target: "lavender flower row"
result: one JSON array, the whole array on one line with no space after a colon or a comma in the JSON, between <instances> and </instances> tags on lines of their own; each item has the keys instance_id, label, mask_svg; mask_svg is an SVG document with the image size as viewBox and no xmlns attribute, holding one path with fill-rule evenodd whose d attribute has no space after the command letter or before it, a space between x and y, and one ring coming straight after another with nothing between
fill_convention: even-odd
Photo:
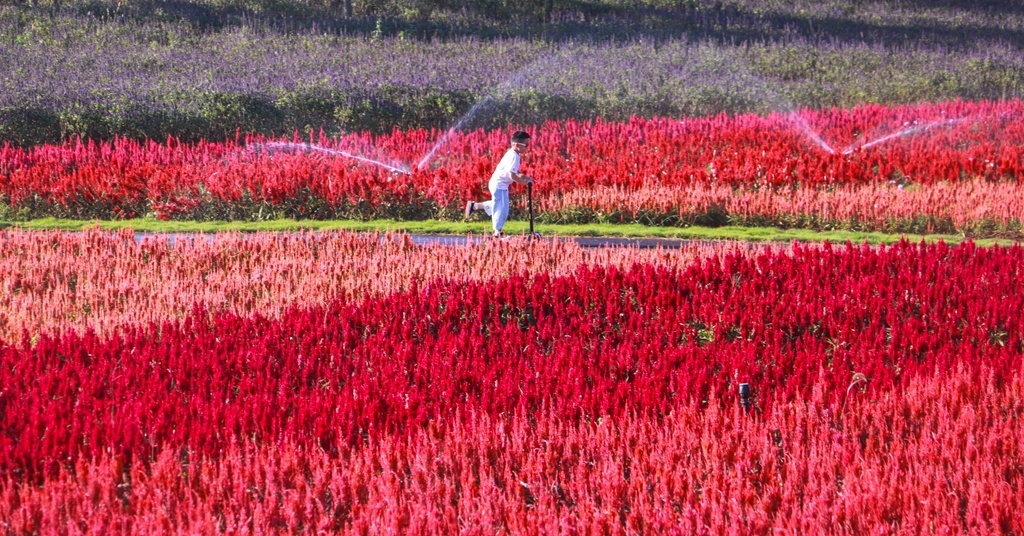
<instances>
[{"instance_id":1,"label":"lavender flower row","mask_svg":"<svg viewBox=\"0 0 1024 536\"><path fill-rule=\"evenodd\" d=\"M539 121L552 116L601 116L618 120L632 115L702 115L720 112L761 112L800 107L851 106L866 101L896 103L957 98L1006 98L1024 95L1024 56L1016 44L965 44L954 49L940 44L908 44L896 48L882 44L813 41L797 34L769 42L726 44L710 39L695 42L686 38L615 41L553 41L464 37L424 42L396 36L281 33L268 28L234 27L201 33L182 23L106 20L62 13L27 24L8 9L0 12L0 81L0 140L35 142L17 136L113 135L118 133L159 137L163 134L217 136L239 129L281 133L303 128L388 130L394 126L445 127L487 96L495 104L478 121ZM825 5L813 11L821 21L838 7ZM992 19L975 15L974 24L995 24Z\"/></svg>"}]
</instances>

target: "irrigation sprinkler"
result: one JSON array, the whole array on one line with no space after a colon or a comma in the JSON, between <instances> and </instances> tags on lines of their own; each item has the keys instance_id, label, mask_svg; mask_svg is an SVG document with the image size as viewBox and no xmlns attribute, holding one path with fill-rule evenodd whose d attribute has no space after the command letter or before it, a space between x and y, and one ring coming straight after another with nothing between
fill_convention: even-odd
<instances>
[{"instance_id":1,"label":"irrigation sprinkler","mask_svg":"<svg viewBox=\"0 0 1024 536\"><path fill-rule=\"evenodd\" d=\"M746 413L750 408L750 387L748 383L739 383L739 391L740 403Z\"/></svg>"}]
</instances>

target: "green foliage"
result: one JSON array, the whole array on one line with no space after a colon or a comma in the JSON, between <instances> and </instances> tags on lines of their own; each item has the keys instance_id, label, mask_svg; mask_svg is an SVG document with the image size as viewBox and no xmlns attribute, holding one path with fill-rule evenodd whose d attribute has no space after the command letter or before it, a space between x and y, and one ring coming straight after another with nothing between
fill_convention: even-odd
<instances>
[{"instance_id":1,"label":"green foliage","mask_svg":"<svg viewBox=\"0 0 1024 536\"><path fill-rule=\"evenodd\" d=\"M395 199L379 199L372 203L367 200L356 200L333 205L305 189L279 203L272 203L248 192L238 201L227 201L206 197L189 210L175 214L170 218L175 221L222 221L259 222L286 219L297 221L318 221L345 220L368 221L378 219L389 219L401 221L434 219L439 212L436 202L425 200L410 203Z\"/></svg>"},{"instance_id":2,"label":"green foliage","mask_svg":"<svg viewBox=\"0 0 1024 536\"><path fill-rule=\"evenodd\" d=\"M0 109L0 140L6 141L18 146L29 146L41 144L58 142L61 138L61 121L59 115L53 110L36 107L8 107Z\"/></svg>"},{"instance_id":3,"label":"green foliage","mask_svg":"<svg viewBox=\"0 0 1024 536\"><path fill-rule=\"evenodd\" d=\"M173 233L237 232L319 230L348 230L356 232L370 232L387 230L430 234L465 235L471 233L487 234L490 229L489 222L468 222L445 220L322 220L266 219L252 220L165 221L149 217L120 220L78 220L47 218L25 219L14 221L1 215L4 206L0 203L0 228L13 227L40 230L130 229L138 232ZM901 240L934 242L940 240L948 244L960 243L964 238L958 235L943 235L911 236L895 234L831 231L787 230L766 227L750 228L733 226L716 228L692 227L659 227L630 224L592 224L586 225L542 224L535 227L543 236L589 236L707 240L781 241L830 241L834 243L894 243ZM526 232L528 223L520 220L510 220L505 228L508 234L514 235ZM1013 240L981 239L972 241L978 246L985 247L997 244L1008 246L1014 244Z\"/></svg>"},{"instance_id":4,"label":"green foliage","mask_svg":"<svg viewBox=\"0 0 1024 536\"><path fill-rule=\"evenodd\" d=\"M197 96L200 112L200 117L216 135L211 137L219 139L231 138L238 129L244 132L264 132L272 129L279 124L283 114L274 104L257 95L211 92Z\"/></svg>"}]
</instances>

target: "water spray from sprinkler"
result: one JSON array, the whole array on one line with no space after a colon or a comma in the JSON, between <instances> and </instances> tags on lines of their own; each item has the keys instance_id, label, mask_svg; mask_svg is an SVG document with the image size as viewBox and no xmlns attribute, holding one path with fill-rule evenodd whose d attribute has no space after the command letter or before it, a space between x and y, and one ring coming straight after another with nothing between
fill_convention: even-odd
<instances>
[{"instance_id":1,"label":"water spray from sprinkler","mask_svg":"<svg viewBox=\"0 0 1024 536\"><path fill-rule=\"evenodd\" d=\"M331 149L310 144L279 142L269 142L252 146L256 149L267 149L271 150L275 149L295 152L300 150L311 151L315 151L320 153L349 158L362 162L378 166L395 173L410 175L410 170L394 166L383 162L340 150Z\"/></svg>"},{"instance_id":2,"label":"water spray from sprinkler","mask_svg":"<svg viewBox=\"0 0 1024 536\"><path fill-rule=\"evenodd\" d=\"M463 124L475 115L480 108L493 101L492 96L487 96L476 104L451 127L419 162L416 167L417 170L423 169L442 145L447 142L448 138L461 128Z\"/></svg>"},{"instance_id":3,"label":"water spray from sprinkler","mask_svg":"<svg viewBox=\"0 0 1024 536\"><path fill-rule=\"evenodd\" d=\"M528 79L535 72L542 71L550 64L562 65L560 61L548 55L543 55L520 69L516 73L496 87L492 92L473 106L460 118L446 132L424 156L414 168L420 170L424 169L433 158L436 153L448 140L453 134L461 129L465 123L475 116L481 109L492 103L497 99L504 99L515 88L521 86L523 81Z\"/></svg>"},{"instance_id":4,"label":"water spray from sprinkler","mask_svg":"<svg viewBox=\"0 0 1024 536\"><path fill-rule=\"evenodd\" d=\"M916 122L911 126L871 141L859 145L854 144L846 148L842 154L848 155L857 150L862 150L899 138L908 136L940 126L952 126L970 118L968 117L957 119L948 119L935 121L921 125Z\"/></svg>"},{"instance_id":5,"label":"water spray from sprinkler","mask_svg":"<svg viewBox=\"0 0 1024 536\"><path fill-rule=\"evenodd\" d=\"M791 112L788 116L789 121L793 123L799 128L801 132L829 154L836 154L836 151L826 142L825 142L817 132L811 128L807 122L795 112Z\"/></svg>"}]
</instances>

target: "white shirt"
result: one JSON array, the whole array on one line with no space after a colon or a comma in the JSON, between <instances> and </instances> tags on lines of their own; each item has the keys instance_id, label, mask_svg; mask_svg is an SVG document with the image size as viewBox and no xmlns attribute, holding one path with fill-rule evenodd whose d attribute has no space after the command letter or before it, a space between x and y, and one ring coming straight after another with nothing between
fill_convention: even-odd
<instances>
[{"instance_id":1,"label":"white shirt","mask_svg":"<svg viewBox=\"0 0 1024 536\"><path fill-rule=\"evenodd\" d=\"M489 182L489 190L493 192L497 190L508 190L509 186L514 182L511 176L512 173L518 173L520 168L521 158L520 154L510 147L497 166Z\"/></svg>"}]
</instances>

